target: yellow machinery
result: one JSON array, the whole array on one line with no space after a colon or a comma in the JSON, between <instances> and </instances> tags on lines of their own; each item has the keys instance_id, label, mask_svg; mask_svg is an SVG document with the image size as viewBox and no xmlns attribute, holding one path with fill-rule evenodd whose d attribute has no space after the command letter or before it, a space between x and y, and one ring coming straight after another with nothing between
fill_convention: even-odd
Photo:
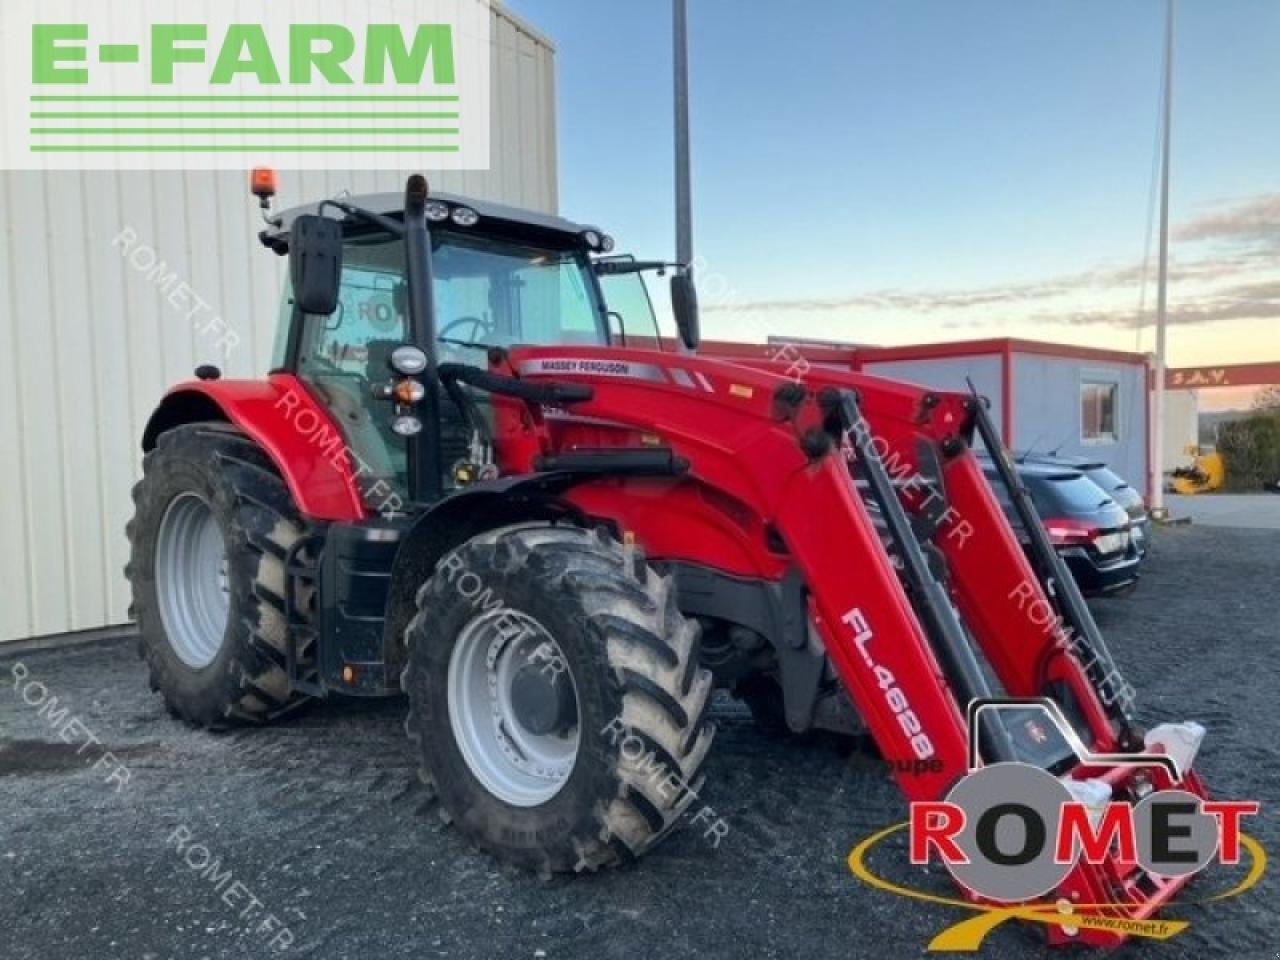
<instances>
[{"instance_id":1,"label":"yellow machinery","mask_svg":"<svg viewBox=\"0 0 1280 960\"><path fill-rule=\"evenodd\" d=\"M1225 478L1225 466L1221 455L1211 448L1205 448L1190 444L1184 451L1194 459L1190 467L1181 467L1174 470L1167 487L1169 492L1189 495L1219 490L1223 485Z\"/></svg>"}]
</instances>

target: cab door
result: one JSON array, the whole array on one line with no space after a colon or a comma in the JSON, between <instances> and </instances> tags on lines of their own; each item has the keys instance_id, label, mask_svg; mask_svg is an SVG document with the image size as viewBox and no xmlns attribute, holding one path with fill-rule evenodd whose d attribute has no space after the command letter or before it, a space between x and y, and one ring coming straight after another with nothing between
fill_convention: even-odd
<instances>
[{"instance_id":1,"label":"cab door","mask_svg":"<svg viewBox=\"0 0 1280 960\"><path fill-rule=\"evenodd\" d=\"M382 233L349 239L345 246L338 308L331 316L303 315L294 310L291 291L286 284L282 313L287 310L295 326L295 355L282 364L307 384L341 430L362 489L374 489L380 501L392 490L408 501L408 453L406 440L391 431L391 403L379 397L377 388L390 380L389 358L391 351L409 340L405 307L404 242Z\"/></svg>"}]
</instances>

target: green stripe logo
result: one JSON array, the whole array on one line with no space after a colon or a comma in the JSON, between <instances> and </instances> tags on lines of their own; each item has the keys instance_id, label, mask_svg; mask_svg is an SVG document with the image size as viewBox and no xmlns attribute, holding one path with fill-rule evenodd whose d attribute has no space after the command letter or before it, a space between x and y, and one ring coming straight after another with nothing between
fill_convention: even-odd
<instances>
[{"instance_id":1,"label":"green stripe logo","mask_svg":"<svg viewBox=\"0 0 1280 960\"><path fill-rule=\"evenodd\" d=\"M62 2L57 20L43 19L38 0L5 0L0 9L7 81L25 66L25 98L9 96L3 144L6 167L52 166L238 168L259 164L313 168L357 163L361 169L379 167L378 154L401 155L380 162L397 169L408 163L403 154L431 155L428 167L485 169L488 165L488 36L490 11L477 0L394 0L378 5L374 21L364 0L323 4L325 20L309 18L320 5L310 0L260 2L260 22L243 22L252 4L227 5L237 22L206 20L204 3L145 0L125 6L88 0L73 5L83 17L68 19ZM189 19L174 14L189 6ZM334 18L335 7L351 17Z\"/></svg>"}]
</instances>

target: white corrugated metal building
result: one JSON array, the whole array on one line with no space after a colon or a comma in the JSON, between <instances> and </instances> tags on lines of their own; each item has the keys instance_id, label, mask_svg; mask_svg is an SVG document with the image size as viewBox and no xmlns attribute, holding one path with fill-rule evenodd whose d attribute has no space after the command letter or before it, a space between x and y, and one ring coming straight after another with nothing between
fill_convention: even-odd
<instances>
[{"instance_id":1,"label":"white corrugated metal building","mask_svg":"<svg viewBox=\"0 0 1280 960\"><path fill-rule=\"evenodd\" d=\"M198 363L217 363L231 377L259 376L267 370L275 330L280 279L286 263L258 245L260 220L244 174L201 172L0 172L0 313L4 339L0 347L0 529L7 542L0 552L0 642L124 623L128 606L126 523L132 511L130 490L140 473L139 439L147 418L168 384L187 378ZM491 155L489 171L431 173L427 156L422 163L434 187L550 212L557 208L554 48L546 38L495 4L491 32ZM313 172L281 174L281 207L347 190L356 193L403 189L403 173ZM211 307L193 324L191 300L175 304L156 281L158 270L171 271ZM240 342L229 352L210 320L215 313ZM137 235L130 264L116 240L126 229ZM154 250L157 267L138 268L138 244Z\"/></svg>"}]
</instances>

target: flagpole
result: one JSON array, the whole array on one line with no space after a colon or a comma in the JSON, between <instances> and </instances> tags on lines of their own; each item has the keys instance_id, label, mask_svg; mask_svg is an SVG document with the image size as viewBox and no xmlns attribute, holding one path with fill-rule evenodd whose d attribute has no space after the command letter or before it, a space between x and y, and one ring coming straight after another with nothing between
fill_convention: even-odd
<instances>
[{"instance_id":1,"label":"flagpole","mask_svg":"<svg viewBox=\"0 0 1280 960\"><path fill-rule=\"evenodd\" d=\"M1164 73L1159 248L1159 265L1156 324L1156 348L1153 395L1152 458L1150 473L1154 480L1151 492L1151 513L1156 520L1167 518L1164 496L1163 475L1165 416L1165 394L1167 335L1167 304L1169 237L1169 206L1174 34L1175 16L1175 0L1168 0L1165 39L1165 69Z\"/></svg>"},{"instance_id":2,"label":"flagpole","mask_svg":"<svg viewBox=\"0 0 1280 960\"><path fill-rule=\"evenodd\" d=\"M689 89L687 25L687 0L673 0L674 126L676 260L687 271L692 272L693 248L691 210L691 187L689 129ZM680 352L690 352L681 341Z\"/></svg>"}]
</instances>

